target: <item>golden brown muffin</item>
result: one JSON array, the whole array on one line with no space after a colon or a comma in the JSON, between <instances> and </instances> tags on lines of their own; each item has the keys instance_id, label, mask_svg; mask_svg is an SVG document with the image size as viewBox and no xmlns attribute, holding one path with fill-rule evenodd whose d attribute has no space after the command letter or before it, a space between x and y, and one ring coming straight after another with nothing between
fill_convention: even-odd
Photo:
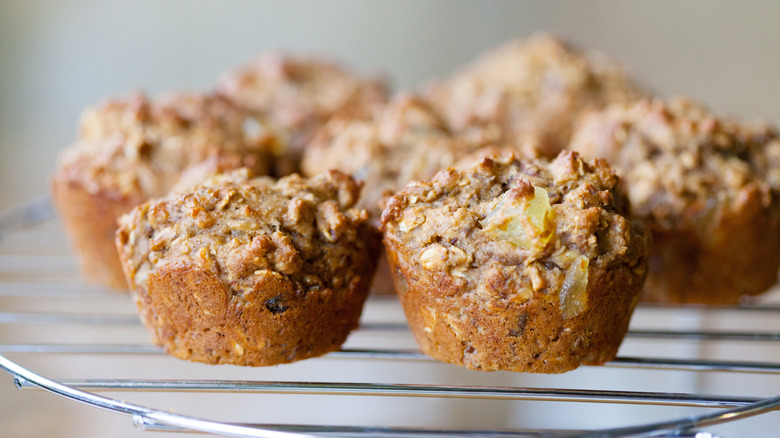
<instances>
[{"instance_id":1,"label":"golden brown muffin","mask_svg":"<svg viewBox=\"0 0 780 438\"><path fill-rule=\"evenodd\" d=\"M317 129L336 113L358 116L369 114L386 102L387 90L383 82L358 77L335 63L317 57L291 56L278 53L264 53L251 62L223 75L217 86L217 91L270 123L283 138L275 152L277 165L276 174L282 176L298 171L301 154Z\"/></svg>"},{"instance_id":2,"label":"golden brown muffin","mask_svg":"<svg viewBox=\"0 0 780 438\"><path fill-rule=\"evenodd\" d=\"M759 294L775 284L780 263L780 142L775 131L768 126L742 124L714 115L704 107L685 98L666 100L644 100L632 105L614 105L584 117L573 138L571 147L589 157L603 157L610 161L625 179L632 208L632 217L645 222L652 234L648 278L643 295L643 300L673 303L734 304L741 296Z\"/></svg>"},{"instance_id":3,"label":"golden brown muffin","mask_svg":"<svg viewBox=\"0 0 780 438\"><path fill-rule=\"evenodd\" d=\"M174 187L188 187L200 182L212 173L246 166L261 174L270 171L270 148L273 138L252 118L223 98L190 94L170 94L151 100L137 93L111 99L85 111L81 116L78 139L61 153L51 183L52 197L85 275L92 280L115 289L127 289L114 244L117 217L151 197L163 195Z\"/></svg>"},{"instance_id":4,"label":"golden brown muffin","mask_svg":"<svg viewBox=\"0 0 780 438\"><path fill-rule=\"evenodd\" d=\"M156 344L163 346L168 354L184 359L213 364L223 363L253 366L273 365L318 356L338 349L358 322L374 269L380 244L378 232L367 223L366 211L354 208L361 186L348 176L334 171L308 179L293 175L276 182L269 178L250 179L238 173L217 177L191 191L149 201L121 218L116 243L128 281L132 286L141 317Z\"/></svg>"},{"instance_id":5,"label":"golden brown muffin","mask_svg":"<svg viewBox=\"0 0 780 438\"><path fill-rule=\"evenodd\" d=\"M538 34L524 40L513 40L484 54L443 81L432 85L426 93L454 132L470 141L514 144L535 143L544 155L553 157L568 144L575 118L584 110L594 107L602 107L612 101L624 102L634 100L645 93L618 63L601 54L584 52L548 35Z\"/></svg>"},{"instance_id":6,"label":"golden brown muffin","mask_svg":"<svg viewBox=\"0 0 780 438\"><path fill-rule=\"evenodd\" d=\"M437 174L431 182L414 182L391 198L382 218L386 252L409 325L422 351L434 358L473 369L555 373L571 370L582 364L601 364L613 358L624 336L646 273L646 244L644 235L624 218L625 203L613 170L602 160L584 162L575 153L563 152L552 163L536 160L520 160L510 157L487 159L463 171L450 168Z\"/></svg>"}]
</instances>

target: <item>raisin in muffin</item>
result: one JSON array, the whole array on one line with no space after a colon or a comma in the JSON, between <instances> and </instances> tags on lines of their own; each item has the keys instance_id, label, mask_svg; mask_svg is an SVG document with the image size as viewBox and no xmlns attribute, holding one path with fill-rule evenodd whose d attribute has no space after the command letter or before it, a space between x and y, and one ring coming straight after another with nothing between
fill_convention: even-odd
<instances>
[{"instance_id":1,"label":"raisin in muffin","mask_svg":"<svg viewBox=\"0 0 780 438\"><path fill-rule=\"evenodd\" d=\"M444 116L450 128L459 135L471 141L475 139L483 143L536 143L544 155L553 157L567 145L575 119L584 109L602 106L613 101L631 101L646 94L619 64L601 54L584 52L548 35L538 34L524 40L514 40L484 54L446 79L430 86L426 94Z\"/></svg>"},{"instance_id":2,"label":"raisin in muffin","mask_svg":"<svg viewBox=\"0 0 780 438\"><path fill-rule=\"evenodd\" d=\"M519 160L512 157L488 158L470 168L461 171L450 168L438 173L431 182L414 182L391 198L383 214L384 241L397 289L413 333L423 352L437 359L474 369L558 373L573 369L582 364L601 364L613 358L624 336L646 273L646 243L644 234L621 215L626 211L617 176L604 161L585 162L572 152L563 152L551 163L540 160Z\"/></svg>"},{"instance_id":3,"label":"raisin in muffin","mask_svg":"<svg viewBox=\"0 0 780 438\"><path fill-rule=\"evenodd\" d=\"M381 81L361 78L333 62L315 57L285 55L271 52L262 54L249 63L223 75L216 86L218 92L271 123L282 139L275 151L278 177L299 171L299 163L302 153L315 131L334 114L351 114L358 116L370 113L385 103L387 94L386 87Z\"/></svg>"},{"instance_id":4,"label":"raisin in muffin","mask_svg":"<svg viewBox=\"0 0 780 438\"><path fill-rule=\"evenodd\" d=\"M741 296L762 293L775 283L780 262L780 140L773 129L765 125L740 123L714 115L703 106L685 98L674 98L669 100L644 100L631 105L614 105L584 117L575 133L571 147L590 157L603 157L609 160L625 179L634 218L645 222L652 234L648 279L643 296L643 300L671 303L733 304L739 302Z\"/></svg>"},{"instance_id":5,"label":"raisin in muffin","mask_svg":"<svg viewBox=\"0 0 780 438\"><path fill-rule=\"evenodd\" d=\"M271 170L269 149L275 140L257 122L224 98L192 94L168 94L151 100L140 92L110 99L82 113L77 141L61 152L51 183L52 197L85 275L92 280L111 288L123 290L127 287L114 245L117 218L151 197L161 196L173 188L192 186L211 174L228 169L248 166L260 175Z\"/></svg>"},{"instance_id":6,"label":"raisin in muffin","mask_svg":"<svg viewBox=\"0 0 780 438\"><path fill-rule=\"evenodd\" d=\"M143 321L155 342L173 356L198 362L259 366L279 364L321 355L339 348L358 321L375 266L381 236L367 222L366 211L354 208L360 185L346 175L334 171L308 179L293 174L276 182L269 178L247 179L245 175L235 173L217 177L190 191L147 202L121 218L116 244Z\"/></svg>"}]
</instances>

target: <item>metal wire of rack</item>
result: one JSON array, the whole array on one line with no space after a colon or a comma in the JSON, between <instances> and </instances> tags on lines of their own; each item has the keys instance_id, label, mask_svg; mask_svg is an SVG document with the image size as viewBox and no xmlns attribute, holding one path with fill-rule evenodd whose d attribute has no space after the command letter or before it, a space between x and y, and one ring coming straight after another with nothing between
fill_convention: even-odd
<instances>
[{"instance_id":1,"label":"metal wire of rack","mask_svg":"<svg viewBox=\"0 0 780 438\"><path fill-rule=\"evenodd\" d=\"M780 409L780 363L737 353L741 358L733 360L733 346L751 345L777 352L780 338L776 323L780 308L770 301L730 307L676 309L643 305L637 312L646 315L684 315L673 320L679 323L694 314L695 326L708 319L733 319L736 314L744 320L770 320L770 331L752 329L748 326L732 329L671 326L644 328L633 323L625 343L635 343L634 351L643 352L649 348L642 341L664 345L686 344L685 351L694 351L694 357L670 357L623 353L603 367L585 367L605 373L640 372L627 380L648 380L651 386L661 386L668 373L699 376L713 374L757 378L765 393L756 395L713 394L696 391L683 391L588 388L565 378L560 381L552 378L542 381L553 383L549 387L514 385L482 385L482 372L459 370L455 384L392 381L396 376L370 372L373 363L434 367L434 375L453 366L435 363L416 350L394 299L370 298L358 336L365 337L363 344L348 345L340 351L305 363L358 363L378 383L325 379L320 381L306 380L307 373L284 380L211 378L212 372L200 373L199 378L92 377L51 379L20 364L25 358L62 355L113 358L122 357L147 358L175 361L144 340L144 332L127 298L83 284L73 270L74 265L61 238L49 201L43 198L0 217L0 327L32 327L43 332L43 341L24 339L20 342L0 343L0 367L11 374L18 389L42 389L75 401L132 417L133 424L141 430L203 432L226 436L273 437L302 435L331 436L679 436L713 437L702 429L759 415L772 416ZM312 424L304 418L298 422L243 422L179 413L175 402L166 409L122 401L106 394L169 394L186 398L193 394L238 396L261 394L272 397L328 397L329 401L343 395L431 400L437 404L447 400L544 403L564 403L568 406L613 405L696 409L695 415L661 414L658 421L641 421L602 427L515 427L511 422L483 427L438 427L410 425ZM66 328L75 326L101 330L117 329L132 332L130 343L123 336L115 342L97 343L68 338ZM105 299L120 303L121 311L63 311L56 303L75 300L82 304ZM712 345L727 345L727 359L710 354ZM65 332L64 342L46 342L47 333ZM23 304L19 308L5 309L1 303L12 299ZM203 365L181 363L201 371Z\"/></svg>"}]
</instances>

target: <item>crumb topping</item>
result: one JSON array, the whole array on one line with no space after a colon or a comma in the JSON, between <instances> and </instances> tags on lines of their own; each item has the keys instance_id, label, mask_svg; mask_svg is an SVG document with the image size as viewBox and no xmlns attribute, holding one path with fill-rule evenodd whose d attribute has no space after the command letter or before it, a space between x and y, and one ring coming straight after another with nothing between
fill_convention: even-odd
<instances>
[{"instance_id":1,"label":"crumb topping","mask_svg":"<svg viewBox=\"0 0 780 438\"><path fill-rule=\"evenodd\" d=\"M354 207L359 195L360 185L347 176L334 171L307 180L295 174L275 182L269 178L249 179L246 171L238 171L213 178L190 192L151 201L138 207L120 220L119 241L132 262L132 284L142 285L158 260L183 256L218 274L226 284L230 284L235 294L243 295L258 290L263 283L289 281L301 290L337 289L353 280L358 273L352 269L359 264L352 257L369 254L375 250L377 235L366 223L367 213Z\"/></svg>"},{"instance_id":2,"label":"crumb topping","mask_svg":"<svg viewBox=\"0 0 780 438\"><path fill-rule=\"evenodd\" d=\"M315 57L291 56L270 52L261 55L246 65L224 75L217 85L218 92L235 102L240 106L261 115L286 136L283 143L288 144L293 151L303 149L316 128L336 113L346 113L354 115L363 115L384 104L387 93L385 85L380 81L361 78L332 62Z\"/></svg>"},{"instance_id":3,"label":"crumb topping","mask_svg":"<svg viewBox=\"0 0 780 438\"><path fill-rule=\"evenodd\" d=\"M360 203L378 222L385 197L399 190L412 180L430 178L438 171L452 164L459 158L473 151L476 147L452 137L441 119L425 101L412 95L403 94L394 98L382 113L375 118L337 118L330 121L319 132L305 154L302 168L308 174L314 174L332 168L340 170L366 182Z\"/></svg>"},{"instance_id":4,"label":"crumb topping","mask_svg":"<svg viewBox=\"0 0 780 438\"><path fill-rule=\"evenodd\" d=\"M571 125L580 112L590 107L602 107L609 102L633 101L645 93L616 62L601 54L584 52L548 35L538 34L524 40L513 40L483 55L447 79L432 86L429 95L439 111L443 114L452 130L468 138L478 138L495 143L515 143L529 141L537 143L543 152L552 157L565 147L571 134Z\"/></svg>"},{"instance_id":5,"label":"crumb topping","mask_svg":"<svg viewBox=\"0 0 780 438\"><path fill-rule=\"evenodd\" d=\"M625 203L615 172L602 160L588 162L581 160L576 153L562 152L552 163L541 160L519 160L512 156L487 158L477 165L461 171L450 168L439 172L431 182L414 182L391 198L382 217L386 242L398 249L406 263L419 265L426 270L443 272L460 284L463 296L482 306L502 301L522 303L534 297L558 304L565 318L575 316L590 306L587 294L588 274L620 265L645 269L638 261L645 258L647 249L643 238L621 214L625 212Z\"/></svg>"},{"instance_id":6,"label":"crumb topping","mask_svg":"<svg viewBox=\"0 0 780 438\"><path fill-rule=\"evenodd\" d=\"M711 219L719 216L719 210L740 204L743 197L759 195L767 207L780 189L780 139L771 127L761 124L741 124L729 119L716 117L704 107L688 99L679 97L666 101L658 99L640 101L633 105L613 105L601 111L590 114L583 119L572 141L572 148L592 157L598 156L608 159L626 179L634 215L651 220L654 227L671 228L698 221L704 230Z\"/></svg>"},{"instance_id":7,"label":"crumb topping","mask_svg":"<svg viewBox=\"0 0 780 438\"><path fill-rule=\"evenodd\" d=\"M61 153L58 164L65 180L79 183L91 194L102 190L115 191L120 195L136 194L142 199L162 195L175 186L183 187L192 186L209 175L221 171L246 166L262 175L270 169L268 150L274 139L268 130L223 98L192 94L171 94L152 100L139 93L108 100L82 113L77 141Z\"/></svg>"}]
</instances>

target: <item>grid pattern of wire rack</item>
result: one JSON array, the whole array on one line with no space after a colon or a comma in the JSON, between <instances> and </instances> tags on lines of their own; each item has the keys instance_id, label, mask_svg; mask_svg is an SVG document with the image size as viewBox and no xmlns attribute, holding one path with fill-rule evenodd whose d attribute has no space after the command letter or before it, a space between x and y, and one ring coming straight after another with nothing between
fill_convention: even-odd
<instances>
[{"instance_id":1,"label":"grid pattern of wire rack","mask_svg":"<svg viewBox=\"0 0 780 438\"><path fill-rule=\"evenodd\" d=\"M168 357L149 343L128 297L82 283L48 200L43 198L0 217L0 366L12 375L17 388L46 390L66 398L131 417L136 428L151 431L190 431L232 436L286 436L290 435L341 436L714 436L724 433L757 436L777 422L780 405L780 346L778 290L757 302L731 307L685 307L639 306L618 357L603 367L584 367L558 377L470 371L428 359L416 349L396 299L374 296L367 304L360 329L353 334L341 351L319 358L272 368L248 368L192 364ZM61 379L44 375L71 373Z\"/></svg>"}]
</instances>

